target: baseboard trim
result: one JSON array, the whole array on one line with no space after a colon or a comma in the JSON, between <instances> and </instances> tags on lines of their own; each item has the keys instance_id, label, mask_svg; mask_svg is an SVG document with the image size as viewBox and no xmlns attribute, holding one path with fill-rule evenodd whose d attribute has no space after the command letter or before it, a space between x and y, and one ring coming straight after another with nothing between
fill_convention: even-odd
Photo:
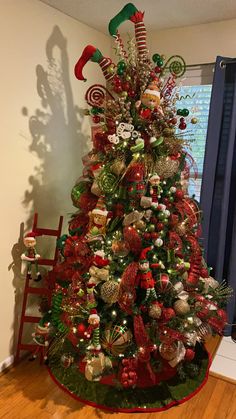
<instances>
[{"instance_id":1,"label":"baseboard trim","mask_svg":"<svg viewBox=\"0 0 236 419\"><path fill-rule=\"evenodd\" d=\"M236 380L233 379L229 377L224 376L218 373L211 371L210 370L209 375L222 380L230 383L236 385Z\"/></svg>"},{"instance_id":2,"label":"baseboard trim","mask_svg":"<svg viewBox=\"0 0 236 419\"><path fill-rule=\"evenodd\" d=\"M13 366L14 362L14 357L15 356L11 355L10 356L6 358L6 359L1 362L0 363L0 373L6 372L4 371L8 369L12 366Z\"/></svg>"}]
</instances>

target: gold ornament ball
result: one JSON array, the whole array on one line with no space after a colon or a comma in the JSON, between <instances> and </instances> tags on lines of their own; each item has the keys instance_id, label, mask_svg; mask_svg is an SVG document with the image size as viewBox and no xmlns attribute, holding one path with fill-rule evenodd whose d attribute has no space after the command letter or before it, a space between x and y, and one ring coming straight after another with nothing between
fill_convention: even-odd
<instances>
[{"instance_id":1,"label":"gold ornament ball","mask_svg":"<svg viewBox=\"0 0 236 419\"><path fill-rule=\"evenodd\" d=\"M193 124L197 124L198 120L196 117L193 117L191 120L192 125Z\"/></svg>"},{"instance_id":2,"label":"gold ornament ball","mask_svg":"<svg viewBox=\"0 0 236 419\"><path fill-rule=\"evenodd\" d=\"M106 282L102 285L100 292L101 298L102 298L104 302L111 304L117 302L119 293L119 283L118 283L115 281L111 280Z\"/></svg>"},{"instance_id":3,"label":"gold ornament ball","mask_svg":"<svg viewBox=\"0 0 236 419\"><path fill-rule=\"evenodd\" d=\"M136 228L142 231L145 230L146 226L146 223L142 220L140 220L136 222L135 225Z\"/></svg>"},{"instance_id":4,"label":"gold ornament ball","mask_svg":"<svg viewBox=\"0 0 236 419\"><path fill-rule=\"evenodd\" d=\"M159 319L161 315L162 309L161 311L161 307L157 304L152 304L149 309L148 313L151 318L155 319Z\"/></svg>"},{"instance_id":5,"label":"gold ornament ball","mask_svg":"<svg viewBox=\"0 0 236 419\"><path fill-rule=\"evenodd\" d=\"M173 360L176 356L177 352L177 345L174 343L170 344L166 343L163 342L159 347L159 352L162 358L169 361Z\"/></svg>"},{"instance_id":6,"label":"gold ornament ball","mask_svg":"<svg viewBox=\"0 0 236 419\"><path fill-rule=\"evenodd\" d=\"M190 311L190 307L187 301L181 300L177 300L174 304L174 306L173 307L176 313L177 314L182 315L186 314Z\"/></svg>"}]
</instances>

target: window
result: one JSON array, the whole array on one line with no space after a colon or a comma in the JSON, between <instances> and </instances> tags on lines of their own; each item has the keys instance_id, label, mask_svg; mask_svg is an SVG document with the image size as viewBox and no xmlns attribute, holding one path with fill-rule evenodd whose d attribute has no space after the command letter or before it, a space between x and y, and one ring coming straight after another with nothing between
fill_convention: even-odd
<instances>
[{"instance_id":1,"label":"window","mask_svg":"<svg viewBox=\"0 0 236 419\"><path fill-rule=\"evenodd\" d=\"M200 195L204 158L208 121L212 85L213 73L213 65L207 65L194 67L187 70L185 79L183 81L182 85L179 89L179 99L176 103L177 110L187 108L190 112L187 118L187 128L183 131L179 130L177 131L182 137L190 142L190 148L185 149L193 158L196 164L197 171L194 172L194 167L191 171L189 186L189 194L190 196L194 195L197 200L200 201ZM197 123L192 125L191 121L192 118L197 118Z\"/></svg>"}]
</instances>

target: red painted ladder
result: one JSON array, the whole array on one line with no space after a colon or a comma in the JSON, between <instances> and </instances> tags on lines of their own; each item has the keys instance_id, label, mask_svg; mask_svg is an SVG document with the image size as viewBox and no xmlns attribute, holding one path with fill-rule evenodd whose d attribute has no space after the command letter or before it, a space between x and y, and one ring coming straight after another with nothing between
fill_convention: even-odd
<instances>
[{"instance_id":1,"label":"red painted ladder","mask_svg":"<svg viewBox=\"0 0 236 419\"><path fill-rule=\"evenodd\" d=\"M22 339L24 323L38 323L42 317L36 316L30 316L26 315L27 301L28 294L45 295L48 297L49 306L51 302L52 292L54 287L54 283L53 276L50 276L50 271L48 272L49 280L45 283L48 284L44 287L30 287L30 276L27 272L24 292L20 324L17 347L14 363L18 363L20 358L20 351L24 350L28 351L33 352L37 349L40 354L40 360L42 363L43 355L43 348L39 348L37 344L26 344L22 343ZM40 228L37 226L38 222L38 214L35 212L32 231L41 236L55 236L58 240L61 235L62 225L64 217L60 216L58 225L58 229L52 229ZM49 259L41 258L38 261L38 265L51 266L55 266L58 256L58 250L56 246L53 260Z\"/></svg>"}]
</instances>

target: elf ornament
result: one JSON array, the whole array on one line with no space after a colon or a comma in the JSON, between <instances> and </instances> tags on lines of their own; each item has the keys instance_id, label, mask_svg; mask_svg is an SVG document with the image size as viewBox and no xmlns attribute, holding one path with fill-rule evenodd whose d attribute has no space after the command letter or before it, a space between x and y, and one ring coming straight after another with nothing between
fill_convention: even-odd
<instances>
[{"instance_id":1,"label":"elf ornament","mask_svg":"<svg viewBox=\"0 0 236 419\"><path fill-rule=\"evenodd\" d=\"M146 290L146 295L144 300L143 303L145 303L150 299L154 301L157 300L157 297L155 289L155 282L152 273L151 267L160 267L159 263L155 263L151 265L150 265L148 260L147 257L147 252L149 252L154 247L150 246L142 250L140 257L139 264L139 271L136 279L137 283L140 287L142 289Z\"/></svg>"},{"instance_id":2,"label":"elf ornament","mask_svg":"<svg viewBox=\"0 0 236 419\"><path fill-rule=\"evenodd\" d=\"M99 330L100 322L100 317L97 313L97 310L93 308L93 309L90 310L90 314L88 320L89 325L87 329L84 334L85 338L90 339L91 339L91 343L88 348L88 350L93 350L98 351L101 349L100 340L100 328Z\"/></svg>"},{"instance_id":3,"label":"elf ornament","mask_svg":"<svg viewBox=\"0 0 236 419\"><path fill-rule=\"evenodd\" d=\"M27 233L23 240L24 244L26 248L26 252L21 255L21 260L26 261L27 263L27 274L29 278L32 278L32 265L36 266L35 267L36 275L35 281L37 282L41 280L41 275L39 271L38 264L38 260L40 259L40 255L37 252L35 247L36 243L36 233L34 232L29 232L31 233Z\"/></svg>"},{"instance_id":4,"label":"elf ornament","mask_svg":"<svg viewBox=\"0 0 236 419\"><path fill-rule=\"evenodd\" d=\"M150 188L151 201L151 205L153 208L157 208L158 204L158 197L160 193L160 177L155 173L149 178Z\"/></svg>"}]
</instances>

